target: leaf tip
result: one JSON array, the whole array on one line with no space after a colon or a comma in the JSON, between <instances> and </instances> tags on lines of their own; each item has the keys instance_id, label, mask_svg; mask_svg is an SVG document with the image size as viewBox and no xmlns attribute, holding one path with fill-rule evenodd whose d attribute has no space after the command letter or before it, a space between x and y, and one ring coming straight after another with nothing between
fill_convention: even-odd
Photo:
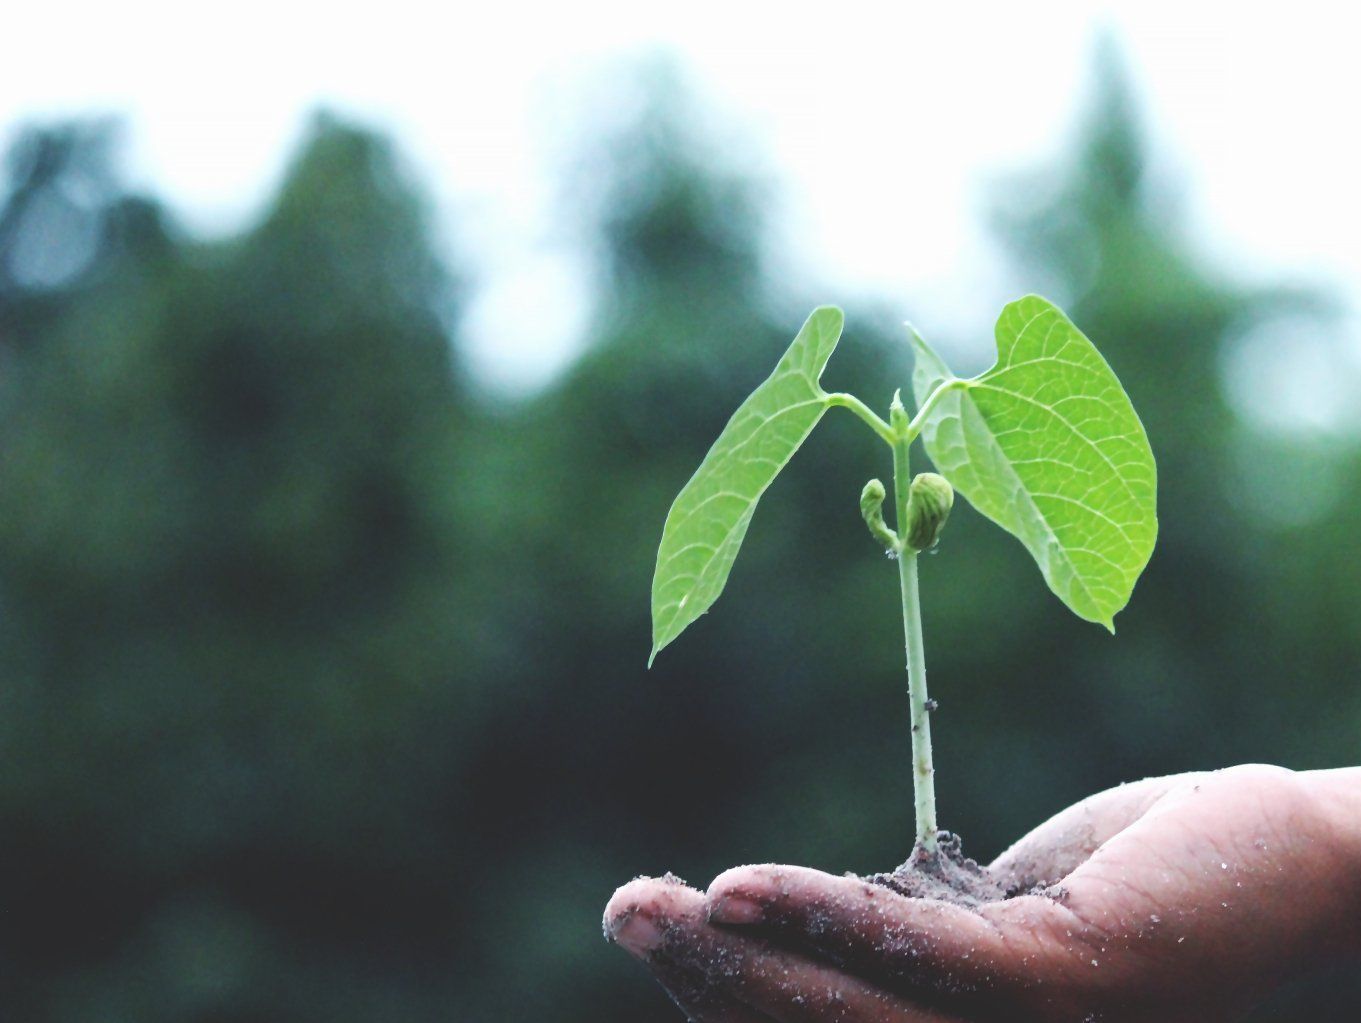
<instances>
[{"instance_id":1,"label":"leaf tip","mask_svg":"<svg viewBox=\"0 0 1361 1023\"><path fill-rule=\"evenodd\" d=\"M823 319L830 319L834 330L839 333L844 326L845 313L841 307L830 304L823 304L815 307L809 315L808 320Z\"/></svg>"},{"instance_id":2,"label":"leaf tip","mask_svg":"<svg viewBox=\"0 0 1361 1023\"><path fill-rule=\"evenodd\" d=\"M1029 292L1004 305L1003 316L1009 310L1037 303L1044 307L1060 314L1065 319L1069 319L1056 304L1044 296L1033 292Z\"/></svg>"},{"instance_id":3,"label":"leaf tip","mask_svg":"<svg viewBox=\"0 0 1361 1023\"><path fill-rule=\"evenodd\" d=\"M659 653L670 643L670 639L658 638L654 633L654 639L647 661L647 669L651 669Z\"/></svg>"}]
</instances>

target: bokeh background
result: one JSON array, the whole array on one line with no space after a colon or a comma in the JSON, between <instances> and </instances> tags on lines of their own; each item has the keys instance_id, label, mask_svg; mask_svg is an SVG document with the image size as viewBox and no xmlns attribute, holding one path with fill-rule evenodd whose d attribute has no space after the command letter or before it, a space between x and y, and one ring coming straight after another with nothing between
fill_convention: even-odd
<instances>
[{"instance_id":1,"label":"bokeh background","mask_svg":"<svg viewBox=\"0 0 1361 1023\"><path fill-rule=\"evenodd\" d=\"M1264 760L1303 769L1357 763L1361 664L1361 345L1354 278L1298 245L1241 253L1204 212L1232 182L1161 135L1138 45L1083 19L1074 94L1036 115L1045 156L986 154L949 267L977 293L904 269L901 289L831 270L799 240L798 176L751 136L683 45L602 57L576 114L537 122L554 141L544 237L575 258L574 288L499 288L523 270L486 239L488 222L405 147L411 126L339 106L309 114L277 176L237 214L211 222L133 166L139 127L111 97L9 118L0 188L0 1019L41 1023L259 1023L470 1020L661 1021L679 1017L639 969L600 938L600 909L617 884L668 868L699 884L732 863L773 860L868 872L902 860L913 829L896 577L863 532L856 498L884 457L852 417L831 415L764 500L723 600L646 672L652 562L666 508L742 396L765 375L814 303L845 304L848 330L826 379L882 408L911 372L901 321L908 316L966 372L983 368L999 301L1035 289L1061 302L1110 359L1143 417L1160 465L1161 541L1114 638L1062 610L1019 545L964 508L922 572L942 818L980 858L1090 791L1146 775ZM1284 993L1258 1020L1357 1019L1361 993L1354 978L1323 975ZM1243 166L1282 129L1331 140L1351 125L1272 105L1244 114ZM1268 224L1322 180L1302 151L1256 199ZM853 133L830 132L853 192L876 137L911 129L861 116ZM905 195L951 144L924 137L897 171ZM1351 192L1320 211L1319 236L1356 238ZM1191 54L1227 52L1209 29L1162 40ZM900 105L950 111L951 90L923 85ZM999 94L1040 55L1025 51L988 81ZM931 255L906 238L902 267L930 264ZM1329 30L1292 21L1295 42ZM968 51L967 38L916 42Z\"/></svg>"}]
</instances>

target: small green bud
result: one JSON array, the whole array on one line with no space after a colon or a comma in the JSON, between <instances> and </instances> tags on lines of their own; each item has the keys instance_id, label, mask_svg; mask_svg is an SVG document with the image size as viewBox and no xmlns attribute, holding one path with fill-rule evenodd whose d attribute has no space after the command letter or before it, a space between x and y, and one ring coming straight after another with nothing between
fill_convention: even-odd
<instances>
[{"instance_id":1,"label":"small green bud","mask_svg":"<svg viewBox=\"0 0 1361 1023\"><path fill-rule=\"evenodd\" d=\"M901 397L901 389L895 391L890 408L890 424L895 431L900 433L908 426L909 418Z\"/></svg>"},{"instance_id":2,"label":"small green bud","mask_svg":"<svg viewBox=\"0 0 1361 1023\"><path fill-rule=\"evenodd\" d=\"M954 490L947 480L935 473L921 473L912 480L909 491L906 537L907 545L918 552L935 547L953 506Z\"/></svg>"},{"instance_id":3,"label":"small green bud","mask_svg":"<svg viewBox=\"0 0 1361 1023\"><path fill-rule=\"evenodd\" d=\"M860 500L861 514L873 538L887 549L895 552L898 548L898 537L886 524L882 515L882 505L886 498L886 492L881 480L871 479L864 487Z\"/></svg>"}]
</instances>

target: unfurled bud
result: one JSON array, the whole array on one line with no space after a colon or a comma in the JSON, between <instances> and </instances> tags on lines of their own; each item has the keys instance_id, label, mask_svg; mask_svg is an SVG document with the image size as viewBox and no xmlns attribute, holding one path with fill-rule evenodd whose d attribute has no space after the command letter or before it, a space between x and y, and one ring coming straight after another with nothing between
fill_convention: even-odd
<instances>
[{"instance_id":1,"label":"unfurled bud","mask_svg":"<svg viewBox=\"0 0 1361 1023\"><path fill-rule=\"evenodd\" d=\"M860 500L861 514L872 536L889 551L896 551L898 546L898 537L885 523L882 514L882 505L886 498L886 492L882 482L877 479L872 479L864 487Z\"/></svg>"},{"instance_id":2,"label":"unfurled bud","mask_svg":"<svg viewBox=\"0 0 1361 1023\"><path fill-rule=\"evenodd\" d=\"M941 476L934 473L921 473L913 479L910 486L907 514L906 545L916 551L923 551L935 546L950 514L954 496L953 487Z\"/></svg>"}]
</instances>

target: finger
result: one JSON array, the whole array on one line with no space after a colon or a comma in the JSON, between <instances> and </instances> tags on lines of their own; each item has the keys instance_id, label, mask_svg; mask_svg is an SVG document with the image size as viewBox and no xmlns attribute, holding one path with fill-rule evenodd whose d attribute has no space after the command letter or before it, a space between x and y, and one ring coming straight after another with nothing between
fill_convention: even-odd
<instances>
[{"instance_id":1,"label":"finger","mask_svg":"<svg viewBox=\"0 0 1361 1023\"><path fill-rule=\"evenodd\" d=\"M803 867L767 865L735 868L718 876L706 894L710 922L756 929L780 945L812 949L852 973L897 991L941 1005L974 1001L960 996L995 990L999 983L1015 980L1017 951L1023 951L1024 937L1013 939L975 910L943 902L905 897L881 886L853 877L839 877Z\"/></svg>"},{"instance_id":2,"label":"finger","mask_svg":"<svg viewBox=\"0 0 1361 1023\"><path fill-rule=\"evenodd\" d=\"M639 887L620 889L635 921L643 917L651 928L639 928L644 932L639 954L651 967L702 978L705 992L718 992L780 1023L823 1023L831 1019L848 1023L956 1023L960 1021L906 1003L868 982L789 951L774 948L762 938L738 934L708 924L704 896L685 887L655 882L634 882Z\"/></svg>"},{"instance_id":3,"label":"finger","mask_svg":"<svg viewBox=\"0 0 1361 1023\"><path fill-rule=\"evenodd\" d=\"M992 862L990 869L997 880L1012 891L1023 891L1062 880L1087 860L1095 850L1138 820L1161 798L1171 790L1202 777L1202 773L1187 773L1130 783L1096 794L1065 809L1024 836Z\"/></svg>"},{"instance_id":4,"label":"finger","mask_svg":"<svg viewBox=\"0 0 1361 1023\"><path fill-rule=\"evenodd\" d=\"M606 936L645 964L663 988L692 1023L773 1023L773 1018L736 999L719 985L712 984L702 971L688 967L684 962L653 953L663 944L664 936L652 908L658 905L658 886L674 886L700 900L699 893L686 888L669 875L662 879L639 878L618 889L607 905L604 922Z\"/></svg>"},{"instance_id":5,"label":"finger","mask_svg":"<svg viewBox=\"0 0 1361 1023\"><path fill-rule=\"evenodd\" d=\"M693 927L686 940L686 952L712 979L724 983L737 997L782 1023L963 1023L958 1017L946 1014L933 1007L900 997L865 979L790 950L777 948L762 938L734 933L704 922Z\"/></svg>"}]
</instances>

